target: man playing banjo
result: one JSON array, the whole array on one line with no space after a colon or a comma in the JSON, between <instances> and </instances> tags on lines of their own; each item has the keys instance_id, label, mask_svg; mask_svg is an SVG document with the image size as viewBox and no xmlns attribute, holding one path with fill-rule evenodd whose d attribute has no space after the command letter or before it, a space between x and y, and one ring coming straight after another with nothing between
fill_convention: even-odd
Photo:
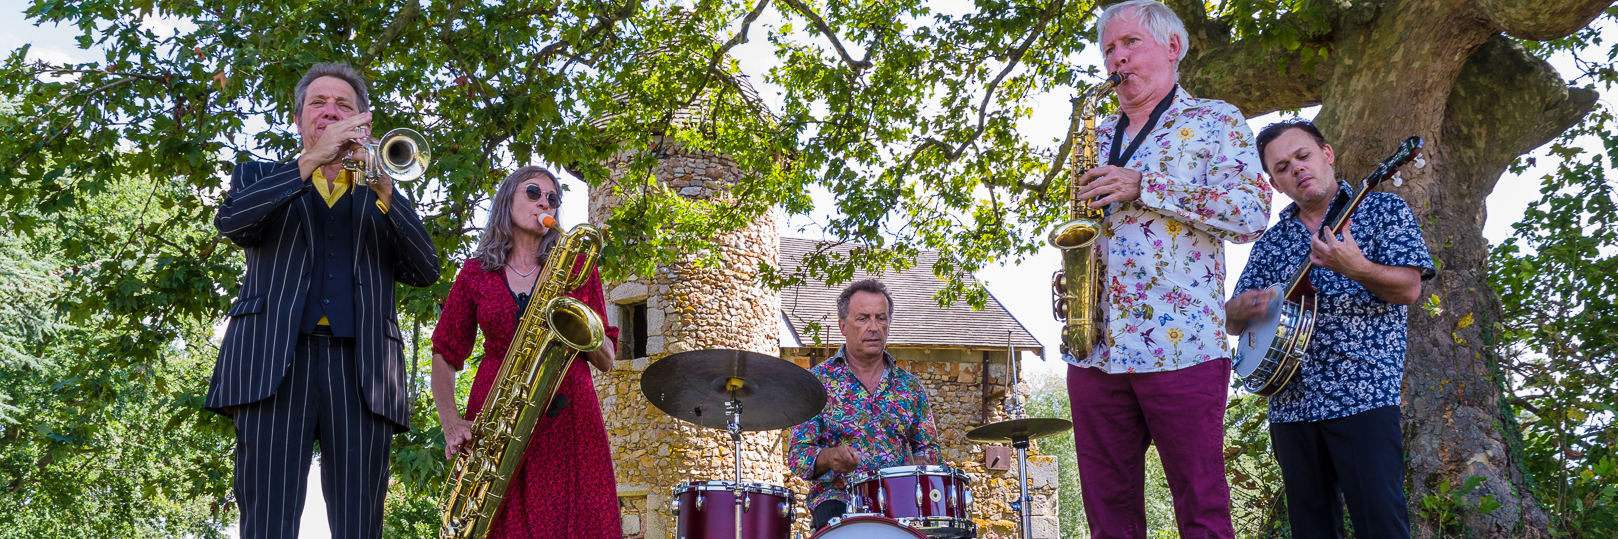
<instances>
[{"instance_id":1,"label":"man playing banjo","mask_svg":"<svg viewBox=\"0 0 1618 539\"><path fill-rule=\"evenodd\" d=\"M1276 292L1271 286L1286 281L1307 257L1314 266L1308 274L1317 292L1316 326L1298 376L1268 399L1271 438L1285 484L1289 520L1296 538L1343 537L1343 505L1345 501L1357 537L1409 538L1399 406L1405 353L1408 306L1416 302L1423 282L1434 275L1434 267L1417 222L1405 201L1389 193L1369 193L1339 236L1318 233L1334 201L1352 197L1352 189L1334 177L1334 151L1314 125L1304 120L1271 124L1257 135L1258 152L1275 188L1295 200L1255 245L1232 298L1227 304L1226 332L1240 335L1251 320L1264 317Z\"/></svg>"}]
</instances>

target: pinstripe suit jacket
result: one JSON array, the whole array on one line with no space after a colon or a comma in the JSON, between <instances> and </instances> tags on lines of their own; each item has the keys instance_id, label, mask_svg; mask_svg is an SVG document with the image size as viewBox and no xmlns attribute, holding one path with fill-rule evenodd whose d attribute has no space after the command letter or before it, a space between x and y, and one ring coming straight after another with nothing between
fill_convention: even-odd
<instances>
[{"instance_id":1,"label":"pinstripe suit jacket","mask_svg":"<svg viewBox=\"0 0 1618 539\"><path fill-rule=\"evenodd\" d=\"M313 228L311 203L324 203L310 183L300 176L296 161L281 163L259 162L238 163L232 174L230 190L218 210L214 225L225 236L245 250L247 271L238 296L228 312L228 323L205 402L206 408L223 414L226 407L257 402L274 393L289 368L313 268ZM360 387L370 410L408 429L409 419L402 341L396 318L395 281L420 288L435 283L439 276L438 255L410 200L397 190L386 215L376 207L374 191L356 185L350 198L355 218L353 249L354 323Z\"/></svg>"}]
</instances>

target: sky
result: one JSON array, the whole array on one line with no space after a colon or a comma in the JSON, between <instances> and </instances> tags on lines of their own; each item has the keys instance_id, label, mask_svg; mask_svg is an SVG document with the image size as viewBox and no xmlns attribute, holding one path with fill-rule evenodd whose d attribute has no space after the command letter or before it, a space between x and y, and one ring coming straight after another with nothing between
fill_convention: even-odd
<instances>
[{"instance_id":1,"label":"sky","mask_svg":"<svg viewBox=\"0 0 1618 539\"><path fill-rule=\"evenodd\" d=\"M1048 351L1044 361L1028 353L1023 360L1027 376L1055 376L1065 372L1065 366L1056 355L1060 325L1050 315L1049 277L1060 264L1060 254L1048 246L1022 263L993 266L975 274L1002 305L1039 339ZM0 27L11 29L0 34L0 48L8 53L31 43L30 57L55 62L97 60L99 55L76 47L77 29L34 25L22 15L27 3L20 0L0 0ZM1541 148L1530 154L1539 157L1538 164L1519 175L1506 174L1488 198L1484 235L1493 245L1510 237L1512 224L1520 220L1529 204L1539 199L1540 178L1554 169L1555 161ZM764 32L778 23L770 14L755 23L754 39L731 52L766 103L780 110L779 89L764 81L764 74L776 63L769 41L762 38ZM1035 140L1053 140L1063 135L1070 112L1071 88L1059 88L1036 97L1031 104L1034 113L1018 127ZM823 237L814 222L828 222L837 203L826 190L817 188L810 191L817 209L809 216L789 216L781 231L783 236L819 239ZM304 537L326 537L324 507L312 468L310 496L304 515ZM1227 293L1234 284L1248 257L1249 246L1227 244ZM1576 72L1570 58L1564 55L1550 59L1553 66L1566 76ZM1255 132L1282 117L1277 113L1249 119L1249 124ZM157 21L150 26L162 36L186 23ZM575 193L587 192L587 186L575 178L563 177L565 189ZM1278 192L1272 206L1271 222L1290 201ZM1082 65L1099 65L1099 55L1087 51L1076 60ZM563 215L564 225L570 226L586 218L582 211ZM950 11L968 3L943 3L941 10ZM1319 107L1299 111L1302 117L1312 118ZM1587 147L1600 149L1599 141L1583 141ZM1603 28L1604 35L1618 34L1613 28Z\"/></svg>"}]
</instances>

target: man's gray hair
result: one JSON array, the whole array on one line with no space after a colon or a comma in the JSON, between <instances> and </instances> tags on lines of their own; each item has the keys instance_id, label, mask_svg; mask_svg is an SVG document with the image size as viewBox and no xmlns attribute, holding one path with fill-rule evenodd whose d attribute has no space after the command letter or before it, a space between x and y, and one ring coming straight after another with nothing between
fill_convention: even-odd
<instances>
[{"instance_id":1,"label":"man's gray hair","mask_svg":"<svg viewBox=\"0 0 1618 539\"><path fill-rule=\"evenodd\" d=\"M884 283L876 279L865 279L851 284L841 292L837 300L838 320L845 320L847 316L851 297L858 292L878 293L884 296L887 303L888 316L891 320L894 307L891 295Z\"/></svg>"},{"instance_id":2,"label":"man's gray hair","mask_svg":"<svg viewBox=\"0 0 1618 539\"><path fill-rule=\"evenodd\" d=\"M1156 0L1129 0L1109 7L1099 15L1096 22L1098 42L1102 40L1107 25L1116 17L1128 9L1133 9L1130 13L1137 22L1144 26L1158 44L1165 46L1169 45L1171 36L1178 36L1182 47L1175 61L1178 62L1185 57L1189 49L1189 38L1188 33L1180 18L1167 6Z\"/></svg>"},{"instance_id":3,"label":"man's gray hair","mask_svg":"<svg viewBox=\"0 0 1618 539\"><path fill-rule=\"evenodd\" d=\"M296 86L293 116L294 121L299 121L309 85L315 80L324 77L335 77L348 83L355 91L356 101L355 105L360 113L369 112L369 101L366 80L348 64L342 63L317 63L308 70Z\"/></svg>"}]
</instances>

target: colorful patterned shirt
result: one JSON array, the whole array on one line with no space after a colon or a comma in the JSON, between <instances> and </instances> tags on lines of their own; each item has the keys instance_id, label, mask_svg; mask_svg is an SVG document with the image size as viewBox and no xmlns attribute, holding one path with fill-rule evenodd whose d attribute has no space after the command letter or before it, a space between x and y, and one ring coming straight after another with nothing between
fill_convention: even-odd
<instances>
[{"instance_id":1,"label":"colorful patterned shirt","mask_svg":"<svg viewBox=\"0 0 1618 539\"><path fill-rule=\"evenodd\" d=\"M1300 374L1268 400L1271 423L1317 421L1344 417L1376 408L1399 404L1405 356L1408 306L1386 303L1356 282L1336 272L1318 267L1311 269L1310 278L1317 290L1316 326ZM1423 282L1435 276L1434 266L1417 221L1406 203L1395 194L1371 192L1353 214L1349 230L1368 260L1386 266L1409 266L1421 269ZM1251 257L1235 288L1237 293L1286 281L1307 256L1311 248L1309 231L1296 217L1297 207L1295 203L1281 211L1278 222L1254 246ZM1353 194L1347 183L1340 182L1339 201Z\"/></svg>"},{"instance_id":2,"label":"colorful patterned shirt","mask_svg":"<svg viewBox=\"0 0 1618 539\"><path fill-rule=\"evenodd\" d=\"M1226 273L1223 242L1247 243L1258 239L1266 228L1272 191L1263 178L1252 132L1238 108L1222 101L1194 98L1177 86L1171 104L1125 167L1142 173L1140 198L1111 205L1097 243L1105 266L1103 289L1097 292L1106 325L1105 340L1086 359L1064 354L1064 360L1080 367L1095 367L1110 373L1169 371L1192 367L1205 361L1230 356L1224 330L1224 282ZM1100 155L1109 155L1118 122L1116 114L1097 128ZM1143 124L1147 119L1131 119L1132 123Z\"/></svg>"},{"instance_id":3,"label":"colorful patterned shirt","mask_svg":"<svg viewBox=\"0 0 1618 539\"><path fill-rule=\"evenodd\" d=\"M936 426L925 389L918 378L897 366L893 357L884 352L887 368L874 396L865 388L843 358L844 350L840 350L831 358L811 369L827 390L827 404L820 415L791 429L788 462L794 473L810 482L812 486L806 501L811 510L823 502L831 500L850 502L848 476L874 472L887 467L905 465L907 455L925 462L937 462L941 455L936 439ZM829 470L818 478L813 476L816 459L820 450L841 444L851 445L863 458L853 475Z\"/></svg>"}]
</instances>

